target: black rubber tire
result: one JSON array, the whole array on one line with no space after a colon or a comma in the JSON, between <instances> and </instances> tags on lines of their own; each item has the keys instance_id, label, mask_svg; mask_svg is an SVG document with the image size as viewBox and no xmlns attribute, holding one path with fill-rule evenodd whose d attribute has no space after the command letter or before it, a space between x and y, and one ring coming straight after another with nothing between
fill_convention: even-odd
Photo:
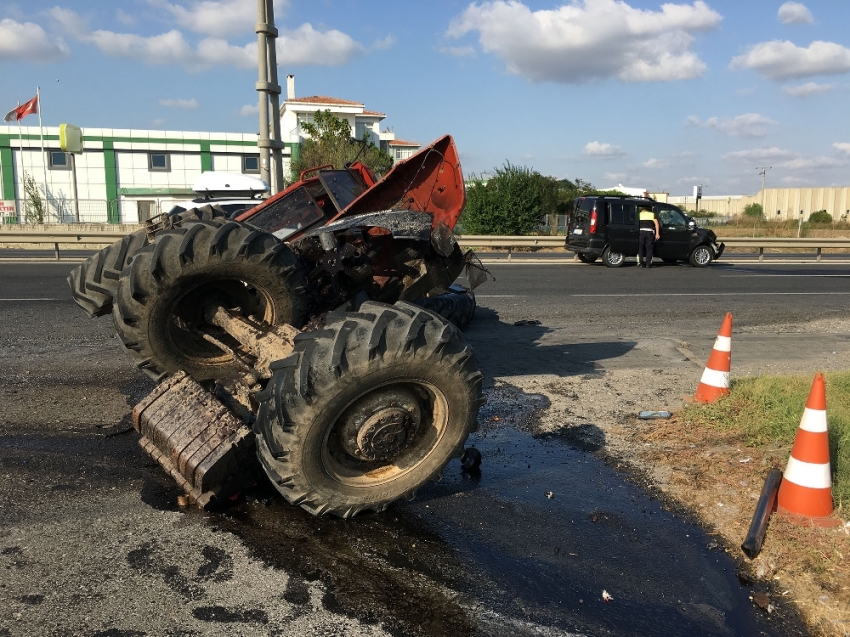
<instances>
[{"instance_id":1,"label":"black rubber tire","mask_svg":"<svg viewBox=\"0 0 850 637\"><path fill-rule=\"evenodd\" d=\"M474 294L470 289L451 289L446 293L430 297L422 297L416 300L415 304L437 314L457 327L462 330L466 329L473 319L477 305Z\"/></svg>"},{"instance_id":2,"label":"black rubber tire","mask_svg":"<svg viewBox=\"0 0 850 637\"><path fill-rule=\"evenodd\" d=\"M715 255L710 245L702 244L694 248L689 257L690 264L695 267L707 267L714 259Z\"/></svg>"},{"instance_id":3,"label":"black rubber tire","mask_svg":"<svg viewBox=\"0 0 850 637\"><path fill-rule=\"evenodd\" d=\"M92 319L112 312L114 298L121 272L138 252L149 243L148 232L145 227L126 236L100 251L88 259L70 273L67 279L74 300ZM185 223L199 220L221 222L225 221L226 213L219 205L207 205L202 207L184 211L166 218L163 229L171 229L179 227Z\"/></svg>"},{"instance_id":4,"label":"black rubber tire","mask_svg":"<svg viewBox=\"0 0 850 637\"><path fill-rule=\"evenodd\" d=\"M228 221L222 224L200 221L175 229L161 232L150 245L139 251L119 280L113 316L116 331L138 366L157 381L181 369L199 381L224 377L239 366L232 356L206 340L196 330L196 326L204 325L203 312L208 302L219 301L227 307L240 307L243 313L257 321L278 324L287 323L300 328L306 319L306 276L297 258L289 247L272 235L235 221ZM220 339L229 339L223 332L208 325L204 330Z\"/></svg>"},{"instance_id":5,"label":"black rubber tire","mask_svg":"<svg viewBox=\"0 0 850 637\"><path fill-rule=\"evenodd\" d=\"M625 256L621 253L611 252L610 247L606 247L602 254L602 260L607 267L621 267L625 261Z\"/></svg>"},{"instance_id":6,"label":"black rubber tire","mask_svg":"<svg viewBox=\"0 0 850 637\"><path fill-rule=\"evenodd\" d=\"M586 264L591 264L597 261L599 257L597 256L588 255L583 253L576 253L579 261Z\"/></svg>"},{"instance_id":7,"label":"black rubber tire","mask_svg":"<svg viewBox=\"0 0 850 637\"><path fill-rule=\"evenodd\" d=\"M258 455L271 481L287 501L315 515L332 514L346 519L364 510L382 511L395 500L413 497L417 489L429 480L437 480L450 459L461 456L467 436L477 428L477 413L483 401L481 389L482 377L475 355L459 331L436 315L411 303L399 302L393 305L367 301L357 313L331 312L322 331L304 333L296 337L294 354L273 364L274 373L266 388L258 396L259 408L255 425ZM385 460L366 461L342 449L338 428L347 410L365 395L374 396L376 391L394 391L414 388L423 414L422 421L413 438L401 451Z\"/></svg>"}]
</instances>

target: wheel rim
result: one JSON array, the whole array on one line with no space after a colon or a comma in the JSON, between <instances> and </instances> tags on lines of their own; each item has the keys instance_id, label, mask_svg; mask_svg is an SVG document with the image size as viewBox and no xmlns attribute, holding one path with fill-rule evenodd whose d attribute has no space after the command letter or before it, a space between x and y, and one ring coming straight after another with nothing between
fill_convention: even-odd
<instances>
[{"instance_id":1,"label":"wheel rim","mask_svg":"<svg viewBox=\"0 0 850 637\"><path fill-rule=\"evenodd\" d=\"M261 288L254 287L239 279L220 279L213 282L205 282L188 290L171 305L167 328L168 339L173 350L187 360L201 361L208 365L217 365L226 364L234 360L232 355L203 337L206 334L233 349L241 350L242 346L223 330L207 323L204 317L204 311L209 305L219 303L227 308L239 308L244 316L250 317L259 322L273 324L275 319L274 305L269 294Z\"/></svg>"},{"instance_id":2,"label":"wheel rim","mask_svg":"<svg viewBox=\"0 0 850 637\"><path fill-rule=\"evenodd\" d=\"M708 248L701 247L696 249L694 256L694 260L697 264L701 265L705 265L710 262L711 258Z\"/></svg>"},{"instance_id":3,"label":"wheel rim","mask_svg":"<svg viewBox=\"0 0 850 637\"><path fill-rule=\"evenodd\" d=\"M344 407L327 431L321 449L320 458L323 469L330 478L346 486L364 488L377 486L394 480L407 473L414 471L424 463L441 441L448 427L448 403L442 392L429 383L412 379L382 384L364 391Z\"/></svg>"},{"instance_id":4,"label":"wheel rim","mask_svg":"<svg viewBox=\"0 0 850 637\"><path fill-rule=\"evenodd\" d=\"M624 259L624 255L621 253L617 253L609 252L607 257L607 261L613 265L618 265L622 263Z\"/></svg>"}]
</instances>

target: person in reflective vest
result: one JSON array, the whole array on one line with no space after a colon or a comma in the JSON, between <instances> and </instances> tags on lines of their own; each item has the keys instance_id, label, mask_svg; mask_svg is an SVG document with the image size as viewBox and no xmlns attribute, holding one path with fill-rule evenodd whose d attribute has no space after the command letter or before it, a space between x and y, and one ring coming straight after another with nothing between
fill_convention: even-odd
<instances>
[{"instance_id":1,"label":"person in reflective vest","mask_svg":"<svg viewBox=\"0 0 850 637\"><path fill-rule=\"evenodd\" d=\"M638 255L639 267L650 268L652 263L655 240L660 239L660 227L656 212L653 206L640 206L638 215L639 221L639 244Z\"/></svg>"}]
</instances>

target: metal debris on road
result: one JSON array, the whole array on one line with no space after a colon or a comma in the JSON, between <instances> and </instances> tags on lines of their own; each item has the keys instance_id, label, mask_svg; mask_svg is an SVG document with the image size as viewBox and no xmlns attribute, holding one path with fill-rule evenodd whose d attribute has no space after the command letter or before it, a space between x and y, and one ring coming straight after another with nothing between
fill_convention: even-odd
<instances>
[{"instance_id":1,"label":"metal debris on road","mask_svg":"<svg viewBox=\"0 0 850 637\"><path fill-rule=\"evenodd\" d=\"M671 417L671 412L667 411L642 411L637 415L641 419L667 419Z\"/></svg>"}]
</instances>

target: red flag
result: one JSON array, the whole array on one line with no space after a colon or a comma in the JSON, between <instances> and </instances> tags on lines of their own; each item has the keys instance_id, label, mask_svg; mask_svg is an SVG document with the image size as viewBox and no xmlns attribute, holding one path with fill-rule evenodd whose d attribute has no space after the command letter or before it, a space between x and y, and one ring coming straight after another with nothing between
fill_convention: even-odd
<instances>
[{"instance_id":1,"label":"red flag","mask_svg":"<svg viewBox=\"0 0 850 637\"><path fill-rule=\"evenodd\" d=\"M7 122L18 121L30 114L34 114L38 113L38 95L24 104L12 110L4 116L4 121Z\"/></svg>"}]
</instances>

